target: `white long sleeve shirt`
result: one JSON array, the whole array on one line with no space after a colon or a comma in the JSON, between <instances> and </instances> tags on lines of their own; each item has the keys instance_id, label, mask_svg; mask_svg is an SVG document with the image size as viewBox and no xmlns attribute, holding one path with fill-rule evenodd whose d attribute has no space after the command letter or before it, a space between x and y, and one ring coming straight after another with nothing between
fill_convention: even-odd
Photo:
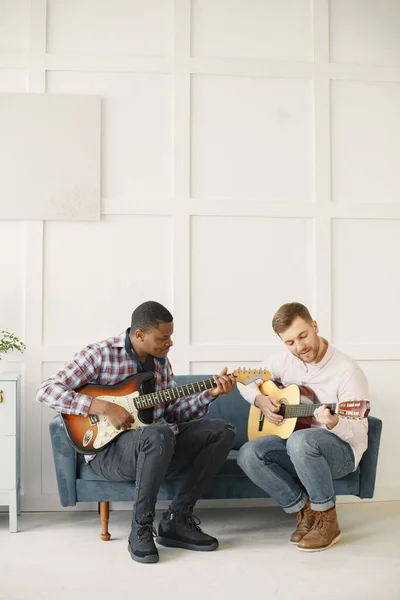
<instances>
[{"instance_id":1,"label":"white long sleeve shirt","mask_svg":"<svg viewBox=\"0 0 400 600\"><path fill-rule=\"evenodd\" d=\"M340 402L355 399L368 399L368 382L360 366L352 359L329 344L327 350L320 363L306 364L288 351L284 350L269 357L260 364L260 368L270 370L273 380L280 380L285 387L291 384L303 385L313 390L321 404ZM367 446L368 440L368 419L353 420L340 417L337 425L330 431L349 444L353 449L356 469ZM236 383L240 393L250 404L254 404L254 400L260 392L258 382L254 382L246 386L240 383ZM311 427L327 427L312 418Z\"/></svg>"}]
</instances>

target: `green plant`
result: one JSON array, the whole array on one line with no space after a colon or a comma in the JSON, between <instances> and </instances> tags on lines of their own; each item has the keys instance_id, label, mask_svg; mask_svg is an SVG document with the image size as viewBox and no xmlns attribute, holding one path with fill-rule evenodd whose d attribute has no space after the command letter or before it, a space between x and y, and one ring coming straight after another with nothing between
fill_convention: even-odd
<instances>
[{"instance_id":1,"label":"green plant","mask_svg":"<svg viewBox=\"0 0 400 600\"><path fill-rule=\"evenodd\" d=\"M21 341L13 334L5 330L2 330L0 341L0 360L2 359L1 354L4 353L15 350L23 353L27 346Z\"/></svg>"}]
</instances>

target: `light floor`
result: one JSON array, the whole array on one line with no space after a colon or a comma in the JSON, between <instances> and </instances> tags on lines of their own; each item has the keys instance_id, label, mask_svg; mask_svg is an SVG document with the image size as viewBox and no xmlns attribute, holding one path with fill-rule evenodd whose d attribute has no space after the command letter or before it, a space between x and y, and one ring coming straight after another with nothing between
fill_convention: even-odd
<instances>
[{"instance_id":1,"label":"light floor","mask_svg":"<svg viewBox=\"0 0 400 600\"><path fill-rule=\"evenodd\" d=\"M204 553L174 549L160 548L160 563L147 565L137 564L130 559L126 549L131 516L129 511L112 511L110 515L111 542L100 542L98 515L92 512L23 513L19 519L19 534L8 534L8 514L0 513L0 600L109 600L196 599L267 600L311 600L315 599L338 600L400 600L400 502L340 504L338 510L343 537L332 549L317 553L303 553L287 543L294 526L294 517L286 515L279 507L198 509L204 530L220 538L220 547L216 552Z\"/></svg>"}]
</instances>

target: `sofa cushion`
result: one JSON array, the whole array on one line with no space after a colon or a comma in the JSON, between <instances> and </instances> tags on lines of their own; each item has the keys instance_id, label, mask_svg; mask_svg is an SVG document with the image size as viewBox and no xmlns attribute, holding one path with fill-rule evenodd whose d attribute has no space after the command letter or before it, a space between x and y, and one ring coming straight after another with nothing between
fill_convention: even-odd
<instances>
[{"instance_id":1,"label":"sofa cushion","mask_svg":"<svg viewBox=\"0 0 400 600\"><path fill-rule=\"evenodd\" d=\"M200 497L204 499L269 498L268 494L250 481L237 464L238 451L232 450L229 454L217 477L208 483ZM76 483L77 497L78 501L93 501L94 497L100 501L115 501L134 500L135 483L115 483L107 481L94 473L90 466L79 457L78 462L79 474ZM185 471L172 472L166 476L160 488L158 500L169 500L173 498L185 475ZM360 468L356 471L341 479L334 481L335 492L339 495L350 495L359 493L360 479Z\"/></svg>"},{"instance_id":2,"label":"sofa cushion","mask_svg":"<svg viewBox=\"0 0 400 600\"><path fill-rule=\"evenodd\" d=\"M230 476L247 478L246 476L237 464L237 459L238 451L232 450L229 454L219 473L222 476ZM92 468L83 459L81 455L78 459L78 478L87 481L108 481L96 474ZM175 479L184 476L185 470L175 471L167 474L166 479Z\"/></svg>"}]
</instances>

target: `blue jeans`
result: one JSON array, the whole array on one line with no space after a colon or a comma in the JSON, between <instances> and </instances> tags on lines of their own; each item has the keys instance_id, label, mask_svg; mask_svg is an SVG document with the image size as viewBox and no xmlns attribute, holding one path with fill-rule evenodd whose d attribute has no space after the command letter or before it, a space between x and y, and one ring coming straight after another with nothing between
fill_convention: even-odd
<instances>
[{"instance_id":1,"label":"blue jeans","mask_svg":"<svg viewBox=\"0 0 400 600\"><path fill-rule=\"evenodd\" d=\"M352 472L355 466L354 454L350 445L325 429L313 428L296 431L286 440L270 435L247 442L240 450L237 461L241 468L252 481L276 500L287 513L297 512L303 508L309 496L312 510L323 511L335 506L335 494L332 479L338 479Z\"/></svg>"}]
</instances>

